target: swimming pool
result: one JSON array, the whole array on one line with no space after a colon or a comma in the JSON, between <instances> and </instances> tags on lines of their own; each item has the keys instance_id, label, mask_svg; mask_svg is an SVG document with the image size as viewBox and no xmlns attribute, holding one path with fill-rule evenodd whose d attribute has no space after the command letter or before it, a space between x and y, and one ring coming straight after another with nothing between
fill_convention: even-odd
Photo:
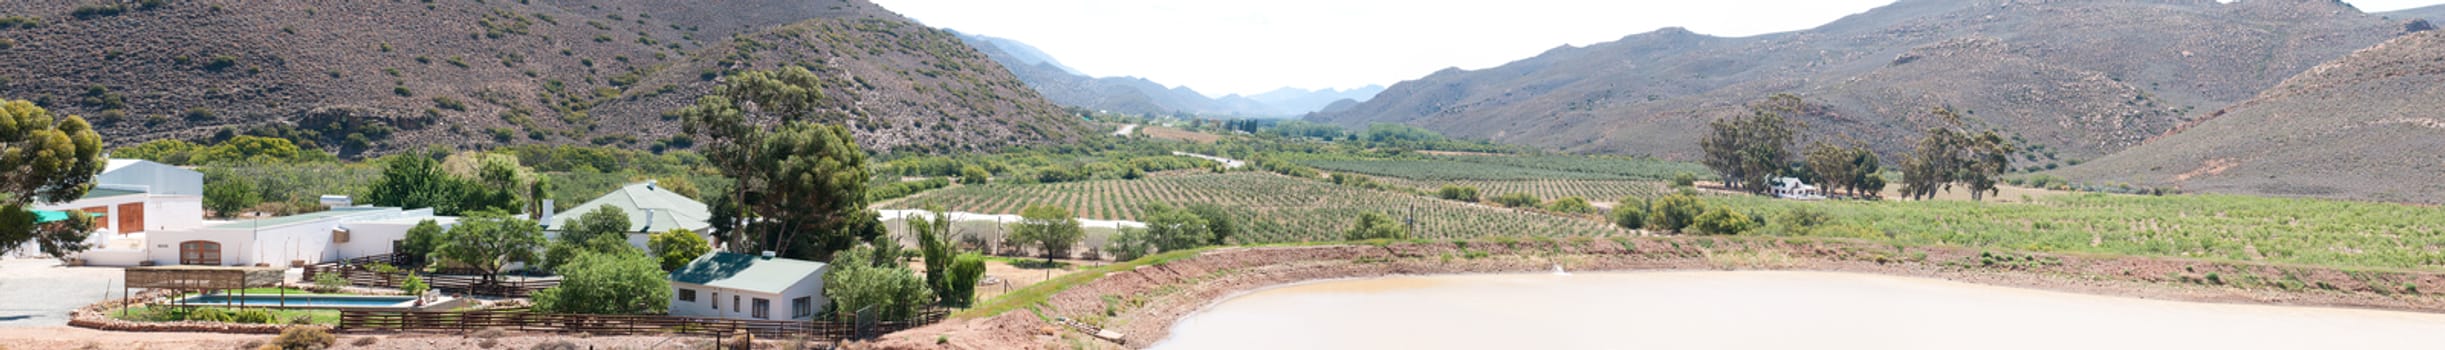
<instances>
[{"instance_id":1,"label":"swimming pool","mask_svg":"<svg viewBox=\"0 0 2445 350\"><path fill-rule=\"evenodd\" d=\"M411 306L415 298L407 296L344 296L322 295L289 295L284 298L279 295L269 295L252 294L243 296L231 295L201 295L189 297L180 301L181 303L203 305L242 305L254 307L321 308L406 308Z\"/></svg>"}]
</instances>

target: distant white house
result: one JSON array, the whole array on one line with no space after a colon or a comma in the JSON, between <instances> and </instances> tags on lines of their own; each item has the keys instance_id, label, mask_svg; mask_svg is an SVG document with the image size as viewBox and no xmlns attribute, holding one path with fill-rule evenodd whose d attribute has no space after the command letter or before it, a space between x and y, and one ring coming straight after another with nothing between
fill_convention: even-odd
<instances>
[{"instance_id":1,"label":"distant white house","mask_svg":"<svg viewBox=\"0 0 2445 350\"><path fill-rule=\"evenodd\" d=\"M756 320L811 320L829 304L823 293L823 275L830 271L827 264L811 261L721 252L714 252L700 257L670 275L672 294L668 314L677 316L711 317Z\"/></svg>"},{"instance_id":2,"label":"distant white house","mask_svg":"<svg viewBox=\"0 0 2445 350\"><path fill-rule=\"evenodd\" d=\"M1815 186L1807 184L1798 178L1788 177L1779 177L1768 180L1771 187L1771 193L1778 198L1809 200L1818 200L1827 198L1822 190Z\"/></svg>"},{"instance_id":3,"label":"distant white house","mask_svg":"<svg viewBox=\"0 0 2445 350\"><path fill-rule=\"evenodd\" d=\"M646 249L649 235L676 229L685 229L711 240L712 226L710 222L711 214L707 205L661 187L653 180L625 186L592 200L573 207L565 213L548 213L541 221L546 227L547 236L557 238L559 233L578 218L599 208L610 207L625 213L631 224L625 239L632 245L641 249Z\"/></svg>"}]
</instances>

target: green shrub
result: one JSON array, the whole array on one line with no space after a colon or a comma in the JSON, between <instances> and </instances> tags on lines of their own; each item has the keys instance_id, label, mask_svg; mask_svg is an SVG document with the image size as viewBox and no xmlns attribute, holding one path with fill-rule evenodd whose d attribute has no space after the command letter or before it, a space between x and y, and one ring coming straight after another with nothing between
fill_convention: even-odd
<instances>
[{"instance_id":1,"label":"green shrub","mask_svg":"<svg viewBox=\"0 0 2445 350\"><path fill-rule=\"evenodd\" d=\"M1345 232L1344 240L1355 241L1384 239L1399 240L1408 238L1408 232L1399 222L1384 214L1373 212L1367 212L1360 216L1353 228Z\"/></svg>"},{"instance_id":2,"label":"green shrub","mask_svg":"<svg viewBox=\"0 0 2445 350\"><path fill-rule=\"evenodd\" d=\"M1696 175L1691 173L1683 172L1674 175L1672 179L1672 186L1682 188L1693 187L1697 179Z\"/></svg>"},{"instance_id":3,"label":"green shrub","mask_svg":"<svg viewBox=\"0 0 2445 350\"><path fill-rule=\"evenodd\" d=\"M337 343L337 338L326 329L321 327L305 326L293 326L285 329L269 343L262 346L259 350L320 350L329 348Z\"/></svg>"},{"instance_id":4,"label":"green shrub","mask_svg":"<svg viewBox=\"0 0 2445 350\"><path fill-rule=\"evenodd\" d=\"M1696 196L1684 193L1671 195L1661 198L1650 204L1647 218L1644 223L1649 230L1678 232L1689 227L1697 217L1705 211L1705 203Z\"/></svg>"},{"instance_id":5,"label":"green shrub","mask_svg":"<svg viewBox=\"0 0 2445 350\"><path fill-rule=\"evenodd\" d=\"M1647 218L1647 203L1642 199L1634 197L1624 199L1618 203L1609 215L1610 221L1619 227L1626 229L1641 229L1646 227L1645 222Z\"/></svg>"},{"instance_id":6,"label":"green shrub","mask_svg":"<svg viewBox=\"0 0 2445 350\"><path fill-rule=\"evenodd\" d=\"M263 309L247 309L235 311L230 317L230 322L237 323L271 324L278 321L271 311Z\"/></svg>"},{"instance_id":7,"label":"green shrub","mask_svg":"<svg viewBox=\"0 0 2445 350\"><path fill-rule=\"evenodd\" d=\"M1583 214L1594 213L1597 209L1589 202L1583 198L1574 196L1558 199L1546 206L1547 210L1560 213L1575 214Z\"/></svg>"},{"instance_id":8,"label":"green shrub","mask_svg":"<svg viewBox=\"0 0 2445 350\"><path fill-rule=\"evenodd\" d=\"M1479 191L1476 187L1452 185L1447 185L1438 190L1438 197L1443 199L1467 202L1476 202L1480 200Z\"/></svg>"},{"instance_id":9,"label":"green shrub","mask_svg":"<svg viewBox=\"0 0 2445 350\"><path fill-rule=\"evenodd\" d=\"M189 313L185 319L190 321L213 322L231 322L235 317L225 310L217 308L199 308Z\"/></svg>"},{"instance_id":10,"label":"green shrub","mask_svg":"<svg viewBox=\"0 0 2445 350\"><path fill-rule=\"evenodd\" d=\"M1747 232L1755 227L1755 221L1748 216L1728 207L1720 206L1712 206L1694 220L1689 228L1693 233L1713 235L1735 235Z\"/></svg>"},{"instance_id":11,"label":"green shrub","mask_svg":"<svg viewBox=\"0 0 2445 350\"><path fill-rule=\"evenodd\" d=\"M1511 193L1496 197L1492 200L1497 204L1505 207L1514 208L1531 208L1538 207L1542 200L1532 194L1526 193Z\"/></svg>"},{"instance_id":12,"label":"green shrub","mask_svg":"<svg viewBox=\"0 0 2445 350\"><path fill-rule=\"evenodd\" d=\"M340 275L340 273L326 272L316 274L313 281L315 285L309 290L318 293L329 293L336 292L352 284Z\"/></svg>"}]
</instances>

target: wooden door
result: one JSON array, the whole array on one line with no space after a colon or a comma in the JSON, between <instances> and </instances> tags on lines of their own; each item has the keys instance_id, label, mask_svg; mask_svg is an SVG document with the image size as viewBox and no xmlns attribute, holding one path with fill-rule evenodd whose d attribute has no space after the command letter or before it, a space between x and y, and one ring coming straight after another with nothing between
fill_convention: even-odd
<instances>
[{"instance_id":1,"label":"wooden door","mask_svg":"<svg viewBox=\"0 0 2445 350\"><path fill-rule=\"evenodd\" d=\"M118 206L118 215L115 228L122 234L129 233L145 232L145 218L144 203L127 203Z\"/></svg>"},{"instance_id":2,"label":"wooden door","mask_svg":"<svg viewBox=\"0 0 2445 350\"><path fill-rule=\"evenodd\" d=\"M207 241L188 241L180 243L180 264L185 265L217 266L221 265L221 245L215 242Z\"/></svg>"},{"instance_id":3,"label":"wooden door","mask_svg":"<svg viewBox=\"0 0 2445 350\"><path fill-rule=\"evenodd\" d=\"M92 207L80 209L81 212L90 214L92 221L93 227L99 229L111 229L115 228L109 214L110 207L106 206Z\"/></svg>"}]
</instances>

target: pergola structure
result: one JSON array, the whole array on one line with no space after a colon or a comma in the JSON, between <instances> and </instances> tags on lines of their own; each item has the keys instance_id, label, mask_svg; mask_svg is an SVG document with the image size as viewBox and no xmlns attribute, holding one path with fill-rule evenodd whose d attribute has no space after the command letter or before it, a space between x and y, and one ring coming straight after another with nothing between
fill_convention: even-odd
<instances>
[{"instance_id":1,"label":"pergola structure","mask_svg":"<svg viewBox=\"0 0 2445 350\"><path fill-rule=\"evenodd\" d=\"M280 287L284 279L284 270L279 268L257 267L177 266L160 266L156 267L133 267L124 269L123 297L136 288L167 290L202 293L217 291L238 290L241 298L234 298L243 306L244 289L266 287ZM285 304L285 289L282 289L283 304Z\"/></svg>"}]
</instances>

